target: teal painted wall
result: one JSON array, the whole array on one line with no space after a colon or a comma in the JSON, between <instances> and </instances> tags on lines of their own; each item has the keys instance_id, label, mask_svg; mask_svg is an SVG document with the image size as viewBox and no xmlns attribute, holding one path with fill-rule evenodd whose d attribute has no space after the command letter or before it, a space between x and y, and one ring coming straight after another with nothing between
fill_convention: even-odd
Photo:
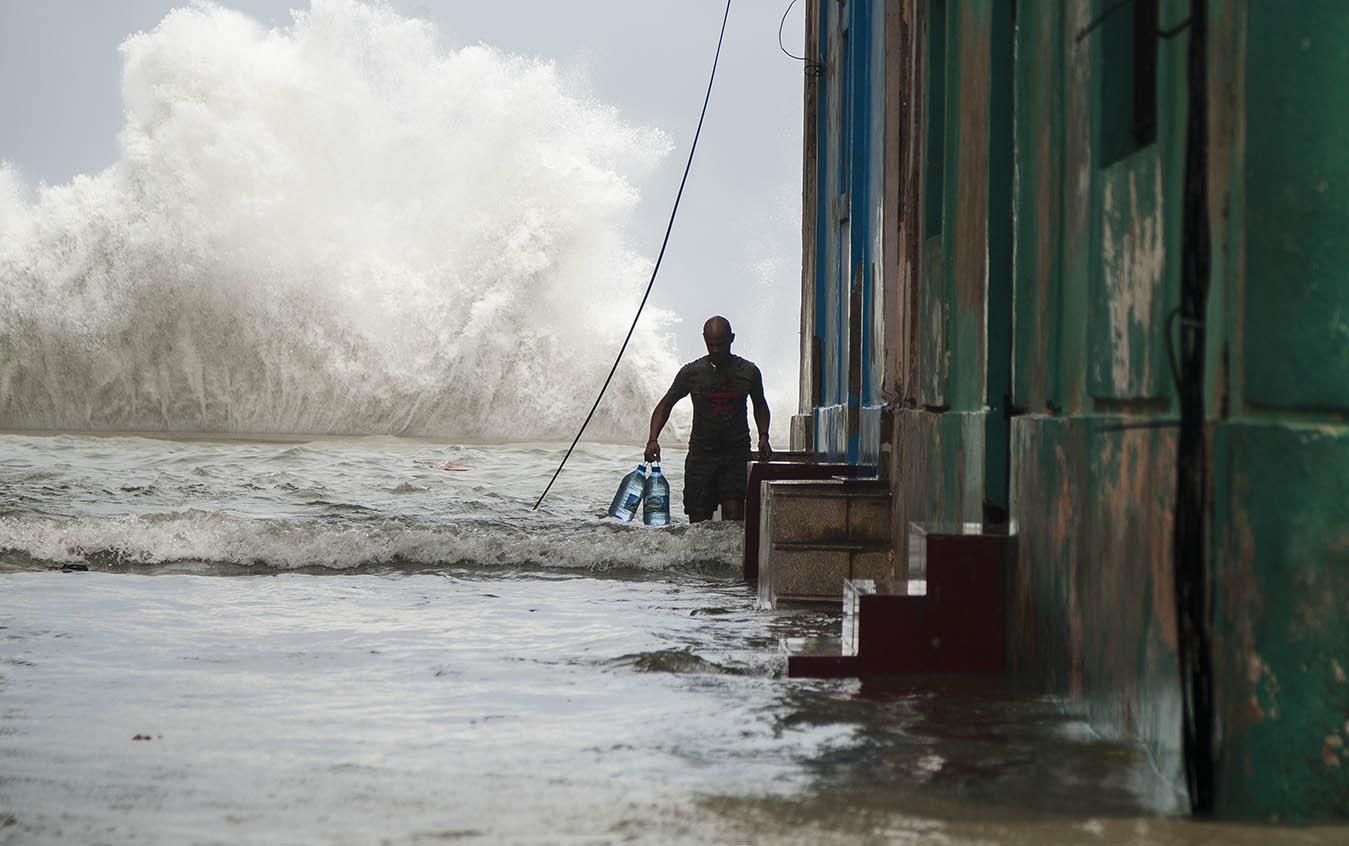
<instances>
[{"instance_id":1,"label":"teal painted wall","mask_svg":"<svg viewBox=\"0 0 1349 846\"><path fill-rule=\"evenodd\" d=\"M1278 3L1246 3L1245 143L1246 279L1239 329L1243 346L1241 398L1250 407L1343 412L1349 408L1349 264L1349 107L1349 8L1338 0L1300 0L1291 11Z\"/></svg>"},{"instance_id":2,"label":"teal painted wall","mask_svg":"<svg viewBox=\"0 0 1349 846\"><path fill-rule=\"evenodd\" d=\"M1026 415L1012 423L1012 511L1016 524L1019 557L1011 595L1012 670L1017 678L1063 698L1072 710L1085 713L1097 731L1110 738L1136 740L1145 746L1162 777L1156 787L1158 804L1178 810L1184 806L1175 614L1171 588L1170 543L1173 477L1176 459L1174 437L1163 429L1119 429L1126 419Z\"/></svg>"},{"instance_id":3,"label":"teal painted wall","mask_svg":"<svg viewBox=\"0 0 1349 846\"><path fill-rule=\"evenodd\" d=\"M1225 0L1210 12L1214 35L1215 179L1215 294L1210 303L1210 413L1213 420L1213 564L1216 691L1222 730L1217 809L1221 815L1286 820L1349 819L1349 481L1349 245L1343 240L1349 217L1349 8L1338 2L1311 0L1290 7L1251 0Z\"/></svg>"},{"instance_id":4,"label":"teal painted wall","mask_svg":"<svg viewBox=\"0 0 1349 846\"><path fill-rule=\"evenodd\" d=\"M1212 620L1218 726L1217 807L1221 816L1308 821L1349 816L1344 745L1349 743L1349 536L1344 478L1349 478L1349 249L1338 234L1349 230L1349 85L1349 6L1333 2L1286 4L1229 0L1209 7L1210 213L1215 232L1207 343ZM1100 729L1147 743L1167 772L1176 773L1179 706L1171 579L1176 400L1167 351L1168 316L1178 303L1188 36L1183 32L1157 45L1155 131L1132 148L1118 141L1112 57L1120 55L1110 23L1079 39L1084 27L1113 3L1064 0L1020 5L1017 36L1014 401L1029 412L1013 424L1011 508L1021 543L1016 622L1022 634L1020 666L1087 709ZM1189 3L1161 0L1159 23L1164 30L1184 21Z\"/></svg>"},{"instance_id":5,"label":"teal painted wall","mask_svg":"<svg viewBox=\"0 0 1349 846\"><path fill-rule=\"evenodd\" d=\"M1176 457L1175 431L1163 424L1176 415L1164 330L1167 312L1178 302L1180 189L1183 176L1184 40L1156 42L1156 123L1139 138L1117 112L1133 104L1134 17L1128 7L1083 36L1083 30L1114 3L1059 0L1017 5L1016 33L1012 400L1024 413L1012 422L1010 512L1018 534L1019 552L1014 608L1014 667L1088 714L1097 730L1108 736L1135 739L1147 746L1178 803L1183 782L1171 543ZM1162 23L1176 11L1162 3Z\"/></svg>"},{"instance_id":6,"label":"teal painted wall","mask_svg":"<svg viewBox=\"0 0 1349 846\"><path fill-rule=\"evenodd\" d=\"M914 29L904 85L884 96L906 98L902 163L884 161L871 123L866 205L849 210L879 225L866 242L872 254L904 227L917 225L895 267L880 270L881 294L903 303L899 398L892 420L895 537L906 540L908 522L977 521L1002 498L1017 532L1019 553L1012 597L1013 667L1088 714L1101 733L1142 742L1175 792L1183 788L1173 562L1178 403L1168 348L1169 316L1179 303L1189 35L1157 38L1154 75L1135 74L1140 23L1132 11L1083 34L1114 0L901 0L905 25ZM1209 0L1209 215L1214 234L1206 342L1209 522L1216 710L1217 811L1223 816L1306 821L1349 816L1349 332L1349 146L1349 4L1333 1ZM816 304L834 369L850 341L840 272L836 294ZM886 221L877 171L903 165L901 202L916 220ZM819 137L821 196L851 148L827 125ZM816 255L836 269L854 247L822 218ZM1159 0L1156 26L1175 29L1189 15L1189 0ZM829 40L850 3L821 3L821 39ZM1138 123L1140 78L1153 88L1155 113L1145 128ZM825 402L844 406L839 375ZM898 47L878 42L866 33L876 56ZM834 79L820 99L838 96Z\"/></svg>"},{"instance_id":7,"label":"teal painted wall","mask_svg":"<svg viewBox=\"0 0 1349 846\"><path fill-rule=\"evenodd\" d=\"M1306 820L1349 815L1349 600L1349 429L1344 426L1273 422L1262 424L1222 425L1215 431L1215 543L1214 570L1218 697L1224 737L1220 750L1218 811L1221 815L1286 820Z\"/></svg>"},{"instance_id":8,"label":"teal painted wall","mask_svg":"<svg viewBox=\"0 0 1349 846\"><path fill-rule=\"evenodd\" d=\"M895 277L912 279L917 291L894 292L908 305L909 344L903 347L915 355L916 364L898 369L911 375L903 387L904 403L894 414L894 521L903 561L910 523L977 523L989 516L1005 520L1008 497L1008 421L1005 401L1009 395L1011 330L1012 20L1010 0L963 0L922 4L914 11L922 53L914 108L921 116L918 192L922 219L917 255Z\"/></svg>"}]
</instances>

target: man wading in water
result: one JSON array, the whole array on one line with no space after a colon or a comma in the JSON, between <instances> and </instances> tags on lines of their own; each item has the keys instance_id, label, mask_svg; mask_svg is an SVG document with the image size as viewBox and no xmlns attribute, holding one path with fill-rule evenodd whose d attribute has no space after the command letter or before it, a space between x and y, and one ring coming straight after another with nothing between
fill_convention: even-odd
<instances>
[{"instance_id":1,"label":"man wading in water","mask_svg":"<svg viewBox=\"0 0 1349 846\"><path fill-rule=\"evenodd\" d=\"M763 461L772 457L769 435L770 412L764 396L761 373L754 363L730 353L734 335L727 319L716 315L704 324L703 335L708 355L683 366L652 413L644 460L659 463L661 453L658 437L669 416L673 405L685 396L692 394L693 422L685 468L684 510L692 523L710 520L719 504L723 520L743 520L750 445L745 403L747 395L753 404L753 414L759 436L758 445L759 456Z\"/></svg>"}]
</instances>

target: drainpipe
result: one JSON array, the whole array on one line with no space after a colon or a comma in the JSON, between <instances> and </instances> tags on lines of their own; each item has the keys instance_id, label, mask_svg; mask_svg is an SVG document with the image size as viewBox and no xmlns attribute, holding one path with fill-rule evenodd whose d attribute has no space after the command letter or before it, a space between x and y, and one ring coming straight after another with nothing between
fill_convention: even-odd
<instances>
[{"instance_id":1,"label":"drainpipe","mask_svg":"<svg viewBox=\"0 0 1349 846\"><path fill-rule=\"evenodd\" d=\"M1183 751L1191 808L1194 814L1210 814L1214 806L1214 715L1211 644L1211 623L1207 552L1207 457L1204 371L1206 306L1210 279L1210 234L1207 201L1207 0L1191 0L1187 86L1188 109L1184 169L1179 365L1177 373L1180 413L1174 543L1174 591L1178 620L1180 682L1183 696Z\"/></svg>"}]
</instances>

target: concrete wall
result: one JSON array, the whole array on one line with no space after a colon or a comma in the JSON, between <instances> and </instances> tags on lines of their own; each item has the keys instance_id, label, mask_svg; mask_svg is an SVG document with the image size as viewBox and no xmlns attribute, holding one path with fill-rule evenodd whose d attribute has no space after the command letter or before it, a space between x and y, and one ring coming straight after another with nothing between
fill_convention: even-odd
<instances>
[{"instance_id":1,"label":"concrete wall","mask_svg":"<svg viewBox=\"0 0 1349 846\"><path fill-rule=\"evenodd\" d=\"M1298 3L1295 15L1279 4L1226 0L1211 9L1214 83L1210 100L1215 149L1210 165L1216 287L1209 304L1211 381L1215 678L1222 732L1218 803L1220 814L1286 819L1349 816L1349 491L1349 245L1343 234L1349 230L1349 67L1343 48L1349 41L1349 9L1331 0Z\"/></svg>"},{"instance_id":2,"label":"concrete wall","mask_svg":"<svg viewBox=\"0 0 1349 846\"><path fill-rule=\"evenodd\" d=\"M894 8L881 0L849 0L841 3L809 2L806 9L808 42L814 64L807 65L805 201L803 291L803 370L800 386L800 417L811 416L810 446L821 458L868 466L883 475L890 465L879 420L885 409L887 358L898 313L886 279L887 239L894 222L894 209L887 201L887 156L892 152L886 79L890 69L884 39ZM804 433L792 445L805 447Z\"/></svg>"},{"instance_id":3,"label":"concrete wall","mask_svg":"<svg viewBox=\"0 0 1349 846\"><path fill-rule=\"evenodd\" d=\"M799 396L797 413L793 418L789 448L794 451L809 451L813 449L812 429L809 423L812 409L817 402L819 373L816 359L816 314L815 291L817 243L818 167L818 132L816 126L818 114L821 70L818 25L818 0L808 1L805 16L805 61L803 85L802 257Z\"/></svg>"},{"instance_id":4,"label":"concrete wall","mask_svg":"<svg viewBox=\"0 0 1349 846\"><path fill-rule=\"evenodd\" d=\"M1174 435L1161 429L1108 429L1123 420L1029 415L1016 419L1012 429L1012 513L1019 546L1011 604L1012 669L1017 678L1062 697L1088 715L1097 731L1109 737L1134 739L1146 745L1162 773L1180 790L1184 784L1180 743L1181 710L1171 560L1173 494L1176 460Z\"/></svg>"},{"instance_id":5,"label":"concrete wall","mask_svg":"<svg viewBox=\"0 0 1349 846\"><path fill-rule=\"evenodd\" d=\"M1010 513L1020 540L1013 620L1017 670L1087 711L1098 732L1138 740L1148 746L1166 777L1184 786L1180 738L1181 711L1172 572L1172 543L1176 457L1175 400L1166 351L1165 320L1178 288L1179 231L1175 225L1183 175L1183 40L1157 43L1157 121L1152 140L1139 142L1108 111L1121 108L1106 73L1134 23L1129 8L1082 36L1104 5L1071 1L1019 5L1017 22L1015 248L1012 401L1024 413L1012 422Z\"/></svg>"},{"instance_id":6,"label":"concrete wall","mask_svg":"<svg viewBox=\"0 0 1349 846\"><path fill-rule=\"evenodd\" d=\"M902 313L898 371L893 431L894 522L900 528L912 522L983 522L987 504L1006 507L1006 469L989 471L988 455L1001 455L1004 469L1007 445L1001 386L995 403L989 398L989 336L1010 339L990 332L990 322L1004 321L1010 328L1010 290L993 293L989 246L990 202L996 196L1009 203L1010 161L997 168L993 147L1000 143L1010 148L1009 123L995 138L993 113L1010 108L1010 86L1001 102L996 102L993 62L1000 54L1010 61L1010 42L1002 54L993 46L994 33L1010 38L1010 6L990 1L905 4L894 47L906 59L895 66L892 89L914 92L942 91L940 103L919 95L902 104L896 126L908 136L899 144L912 153L900 161L893 202L905 220L896 235L898 260L890 275ZM1009 288L1011 268L1001 268L1000 283ZM1005 224L1011 208L1002 208L997 219ZM1009 350L1003 349L996 357L1005 365ZM999 14L1008 16L1001 27L995 25ZM990 314L990 300L1003 310Z\"/></svg>"},{"instance_id":7,"label":"concrete wall","mask_svg":"<svg viewBox=\"0 0 1349 846\"><path fill-rule=\"evenodd\" d=\"M1175 272L1163 273L1163 240L1168 236L1163 175L1178 184L1179 142L1172 135L1103 169L1095 162L1098 47L1073 41L1092 10L1082 3L1021 4L1015 29L1007 1L897 3L887 28L887 83L893 148L886 200L896 212L885 282L899 304L893 366L893 521L898 555L906 559L909 522L978 522L1009 508L1020 539L1011 616L1014 670L1021 679L1056 693L1088 712L1100 731L1145 742L1169 778L1180 783L1179 702L1170 554L1175 438L1170 430L1123 428L1170 412L1164 343L1157 331ZM1168 54L1164 73L1175 74L1176 58ZM1022 58L1011 80L1013 47Z\"/></svg>"},{"instance_id":8,"label":"concrete wall","mask_svg":"<svg viewBox=\"0 0 1349 846\"><path fill-rule=\"evenodd\" d=\"M850 404L842 379L874 389L887 404L892 535L902 561L910 522L973 522L1006 509L1019 537L1010 619L1014 671L1089 713L1098 732L1143 742L1174 787L1182 789L1181 710L1173 559L1179 403L1173 372L1171 313L1180 300L1187 102L1188 1L1160 0L1156 23L1139 22L1132 5L1101 20L1112 0L870 0L851 34L871 45L872 122L869 126L865 202L848 213L869 226L864 277L879 283L862 316L877 350L845 378L842 360L860 324L837 271L833 300L812 302L834 385L823 404ZM1213 233L1206 339L1208 568L1212 593L1219 814L1301 820L1349 815L1349 381L1349 101L1349 11L1337 0L1282 4L1255 0L1209 0L1208 207ZM1175 31L1156 41L1154 118L1137 121L1134 25ZM842 268L859 248L822 215L806 228L815 262ZM819 173L835 172L848 147L827 109L834 78L820 84ZM823 43L839 38L836 15L861 1L809 6Z\"/></svg>"}]
</instances>

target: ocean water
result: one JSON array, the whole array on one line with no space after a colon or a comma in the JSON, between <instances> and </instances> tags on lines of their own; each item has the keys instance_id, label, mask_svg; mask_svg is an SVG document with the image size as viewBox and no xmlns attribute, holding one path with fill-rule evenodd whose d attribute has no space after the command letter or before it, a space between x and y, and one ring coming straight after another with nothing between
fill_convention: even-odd
<instances>
[{"instance_id":1,"label":"ocean water","mask_svg":"<svg viewBox=\"0 0 1349 846\"><path fill-rule=\"evenodd\" d=\"M1009 691L999 684L932 680L890 687L785 678L781 639L839 632L836 609L765 610L739 576L743 533L735 522L646 528L602 516L615 485L635 460L635 447L581 444L541 508L530 509L564 449L560 444L461 444L387 437L277 441L12 434L0 436L0 844L259 843L1179 843L1332 843L1339 831L1198 824L1174 817L1179 796L1136 747L1104 740L1051 699ZM682 491L679 451L669 449L665 468Z\"/></svg>"}]
</instances>

